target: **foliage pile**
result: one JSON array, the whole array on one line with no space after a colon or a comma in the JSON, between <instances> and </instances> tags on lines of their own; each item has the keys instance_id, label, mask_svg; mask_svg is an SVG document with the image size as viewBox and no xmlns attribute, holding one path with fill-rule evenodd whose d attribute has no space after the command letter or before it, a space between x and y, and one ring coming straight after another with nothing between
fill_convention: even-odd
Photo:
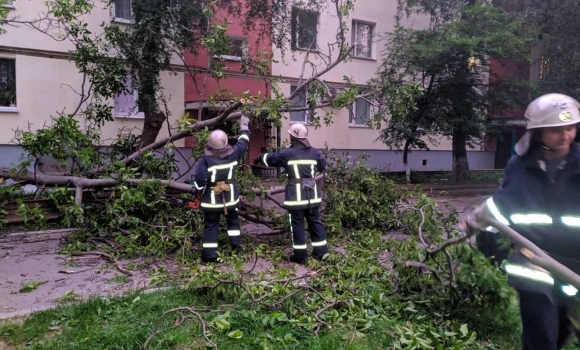
<instances>
[{"instance_id":1,"label":"foliage pile","mask_svg":"<svg viewBox=\"0 0 580 350\"><path fill-rule=\"evenodd\" d=\"M312 345L325 350L341 344L350 344L350 349L508 349L507 343L496 343L498 334L512 333L516 325L505 320L515 320L506 312L509 299L505 294L505 278L468 244L449 251L457 264L455 282L450 286L447 280L438 281L433 273L422 273L412 266L408 267L405 261L421 258L423 253L414 235L401 242L384 239L384 232L376 228L354 230L343 240L331 238L331 247L342 246L342 252L334 252L328 262L310 261L307 272L297 273L293 266L278 263L288 242L260 244L255 251L256 257L273 261L275 267L261 270L255 268L255 261L247 256L223 256L221 267L192 265L178 274L160 270L154 271L152 285L186 284L188 290L157 293L156 297L141 295L107 301L95 300L88 303L35 315L22 326L8 326L0 329L0 335L15 343L27 342L37 349L60 348L99 348L115 339L118 347L135 348L147 342L147 349L167 349L193 342L199 346L214 343L221 347L233 347L241 349L307 348ZM427 209L425 232L433 230L432 239L444 239L435 229L445 218ZM406 211L405 224L410 228L417 226L417 211ZM437 258L425 263L434 271L442 261ZM105 331L115 329L118 324L128 337ZM426 198L419 205L423 206L430 201ZM91 317L79 317L82 312ZM49 329L59 331L50 334Z\"/></svg>"}]
</instances>

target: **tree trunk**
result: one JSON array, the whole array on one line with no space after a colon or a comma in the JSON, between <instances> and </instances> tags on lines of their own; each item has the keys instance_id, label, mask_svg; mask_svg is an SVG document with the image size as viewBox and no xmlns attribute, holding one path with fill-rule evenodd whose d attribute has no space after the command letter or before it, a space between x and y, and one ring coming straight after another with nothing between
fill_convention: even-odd
<instances>
[{"instance_id":1,"label":"tree trunk","mask_svg":"<svg viewBox=\"0 0 580 350\"><path fill-rule=\"evenodd\" d=\"M163 112L159 111L153 112L145 112L144 124L140 140L139 148L147 146L154 143L161 129L166 118L166 116Z\"/></svg>"},{"instance_id":2,"label":"tree trunk","mask_svg":"<svg viewBox=\"0 0 580 350\"><path fill-rule=\"evenodd\" d=\"M406 140L404 147L403 158L403 162L405 170L406 179L406 183L409 184L411 183L411 173L410 168L408 162L408 154L409 150L410 142L409 140Z\"/></svg>"},{"instance_id":3,"label":"tree trunk","mask_svg":"<svg viewBox=\"0 0 580 350\"><path fill-rule=\"evenodd\" d=\"M450 179L453 182L469 181L470 177L469 172L469 167L467 158L466 141L465 136L461 130L453 130L452 150L452 154L453 160L452 167L452 171Z\"/></svg>"}]
</instances>

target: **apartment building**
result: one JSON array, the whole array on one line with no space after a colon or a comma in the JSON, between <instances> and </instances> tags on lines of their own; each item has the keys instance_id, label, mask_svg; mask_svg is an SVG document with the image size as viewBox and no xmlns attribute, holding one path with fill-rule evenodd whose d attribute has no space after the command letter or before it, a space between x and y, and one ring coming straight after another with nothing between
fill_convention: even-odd
<instances>
[{"instance_id":1,"label":"apartment building","mask_svg":"<svg viewBox=\"0 0 580 350\"><path fill-rule=\"evenodd\" d=\"M394 171L403 171L402 151L392 148L378 140L379 132L366 126L366 121L372 116L374 107L364 100L358 100L348 109L336 111L332 124L317 129L309 123L309 111L289 113L284 123L283 130L293 123L303 123L308 126L311 144L320 149L328 146L338 153L348 152L353 158L364 152L370 156L367 162L368 167ZM379 34L391 31L394 27L397 8L397 0L367 0L356 2L354 8L347 19L350 41L360 43L353 53L354 57L351 61L340 64L321 77L339 88L345 75L356 83L363 85L376 74L384 47L384 42L379 39ZM336 35L338 27L338 17L332 3L328 1L328 6L317 12L308 11L298 8L293 9L292 48L296 51L291 55L283 55L281 50L274 50L274 58L278 63L273 63L273 75L282 78L281 88L289 96L295 89L303 69L303 61L310 47L323 52L328 52L328 44L336 42ZM436 144L430 143L430 151L412 151L409 156L409 162L411 169L422 171L450 170L452 165L451 140L440 136ZM494 152L483 149L468 149L468 158L471 169L493 169L494 159ZM302 91L295 99L294 106L306 106L306 91ZM427 26L427 18L415 17L408 22L418 27ZM311 53L308 58L321 70L326 64ZM307 65L305 77L312 75ZM282 131L281 136L287 140L288 134Z\"/></svg>"},{"instance_id":2,"label":"apartment building","mask_svg":"<svg viewBox=\"0 0 580 350\"><path fill-rule=\"evenodd\" d=\"M200 120L205 120L216 117L232 103L230 98L216 98L216 94L224 90L236 98L243 96L244 91L254 96L268 97L270 93L270 86L269 82L259 78L252 70L246 71L242 70L242 61L248 57L264 57L270 55L272 51L272 43L269 33L264 33L252 28L244 28L244 16L234 17L223 10L217 12L213 21L220 24L226 19L228 23L226 33L230 42L230 49L227 54L211 55L205 50L201 49L195 55L189 52L185 52L185 64L192 69L195 73L186 72L184 77L185 109L191 119ZM269 122L262 125L252 124L248 154L245 160L246 164L263 152L264 152L276 135L276 129ZM224 65L223 71L224 79L215 79L210 72L211 65L216 62ZM224 125L215 126L231 135L230 140L232 144L237 142L237 137L231 131L234 123L229 122ZM191 147L194 143L194 137L186 137L184 146ZM258 23L254 23L256 29L262 26ZM271 61L267 66L271 70Z\"/></svg>"},{"instance_id":3,"label":"apartment building","mask_svg":"<svg viewBox=\"0 0 580 350\"><path fill-rule=\"evenodd\" d=\"M0 131L0 165L9 165L18 161L23 149L13 143L15 129L35 130L50 122L50 117L62 113L72 113L79 102L79 96L83 83L83 76L73 62L69 61L67 52L75 48L69 40L58 41L37 30L25 25L5 26L6 33L0 36L0 117L2 124ZM112 108L114 122L108 123L101 129L104 147L116 138L118 130L122 128L142 129L144 116L136 106L136 92L119 95L107 102ZM131 13L130 0L114 0L110 7L104 2L97 2L95 8L84 18L89 28L95 35L99 35L101 22L112 22L120 26L131 26ZM162 82L172 119L170 123L175 124L174 119L181 118L184 113L184 78L182 72L162 72ZM22 21L37 19L47 12L46 2L42 0L14 0L9 5L9 17L17 17ZM44 172L61 172L54 163L45 165ZM162 138L168 135L167 127L163 127L158 137ZM124 80L130 85L130 75ZM183 139L176 144L183 147Z\"/></svg>"}]
</instances>

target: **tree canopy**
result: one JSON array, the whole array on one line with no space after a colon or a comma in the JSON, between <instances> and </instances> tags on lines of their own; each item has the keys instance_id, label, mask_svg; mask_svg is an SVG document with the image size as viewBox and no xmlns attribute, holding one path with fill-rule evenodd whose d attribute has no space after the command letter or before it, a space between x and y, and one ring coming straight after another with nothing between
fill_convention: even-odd
<instances>
[{"instance_id":1,"label":"tree canopy","mask_svg":"<svg viewBox=\"0 0 580 350\"><path fill-rule=\"evenodd\" d=\"M498 7L478 1L400 1L399 20L395 30L386 36L388 43L377 83L389 88L384 91L396 91L410 83L418 84L422 93L415 97L416 109L412 109L403 117L387 118L387 127L382 130L382 138L385 143L399 143L404 139L409 148L426 148L425 137L431 135L443 135L453 139L453 167L452 178L457 181L469 179L469 168L467 160L467 146L474 146L483 139L489 120L489 109L491 105L496 112L513 106L518 103L518 95L505 92L514 90L525 83L490 75L490 61L505 58L527 61L529 54L527 35L518 19ZM416 28L403 26L401 19L412 14L429 17L428 28Z\"/></svg>"}]
</instances>

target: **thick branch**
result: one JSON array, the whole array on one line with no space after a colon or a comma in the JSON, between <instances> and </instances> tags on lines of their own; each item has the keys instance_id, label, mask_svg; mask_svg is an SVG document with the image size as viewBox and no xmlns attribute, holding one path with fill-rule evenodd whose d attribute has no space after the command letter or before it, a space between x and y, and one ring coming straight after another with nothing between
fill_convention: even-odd
<instances>
[{"instance_id":1,"label":"thick branch","mask_svg":"<svg viewBox=\"0 0 580 350\"><path fill-rule=\"evenodd\" d=\"M138 158L147 151L157 149L163 147L167 144L183 138L192 134L193 131L219 124L223 122L235 119L241 116L242 112L235 113L231 113L241 105L241 102L236 102L229 107L218 117L203 121L197 122L189 127L188 129L158 141L152 143L142 148L120 161L122 163L126 164L137 159ZM96 173L103 173L106 169L102 167L96 170Z\"/></svg>"}]
</instances>

